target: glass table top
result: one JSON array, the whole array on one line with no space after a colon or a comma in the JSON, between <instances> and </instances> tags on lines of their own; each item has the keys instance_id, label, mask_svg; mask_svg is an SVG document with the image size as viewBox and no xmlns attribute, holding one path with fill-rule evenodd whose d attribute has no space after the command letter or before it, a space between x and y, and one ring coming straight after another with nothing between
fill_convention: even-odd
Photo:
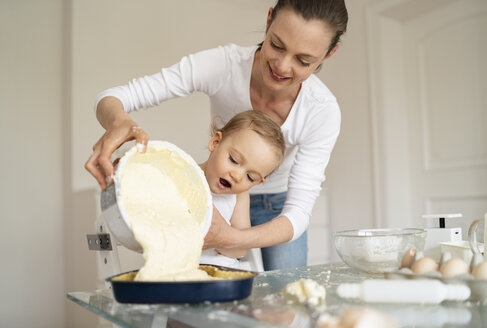
<instances>
[{"instance_id":1,"label":"glass table top","mask_svg":"<svg viewBox=\"0 0 487 328\"><path fill-rule=\"evenodd\" d=\"M487 327L487 305L476 302L444 302L439 305L409 304L368 304L358 301L341 299L336 293L336 287L342 283L360 282L365 279L382 278L382 276L365 274L355 270L342 263L332 263L286 270L280 270L264 272L255 277L251 295L245 299L231 302L190 304L126 304L115 301L111 290L69 292L67 298L121 327L133 328L158 327L200 327L204 328L235 327L312 327L319 326L320 318L327 316L339 316L347 308L366 307L380 311L395 321L399 327ZM326 287L326 296L325 303L317 307L308 306L295 302L291 302L280 293L287 284L302 278L309 278Z\"/></svg>"}]
</instances>

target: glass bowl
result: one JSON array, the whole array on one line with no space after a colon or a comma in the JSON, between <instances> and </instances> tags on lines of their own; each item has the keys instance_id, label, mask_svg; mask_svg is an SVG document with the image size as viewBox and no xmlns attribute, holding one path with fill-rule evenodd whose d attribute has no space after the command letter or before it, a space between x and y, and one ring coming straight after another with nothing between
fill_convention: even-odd
<instances>
[{"instance_id":1,"label":"glass bowl","mask_svg":"<svg viewBox=\"0 0 487 328\"><path fill-rule=\"evenodd\" d=\"M408 228L396 229L367 229L340 231L334 233L334 242L337 253L344 262L353 268L357 269L364 272L377 274L392 271L399 269L402 258L405 252L410 248L414 248L418 251L422 251L425 243L426 232L424 229Z\"/></svg>"}]
</instances>

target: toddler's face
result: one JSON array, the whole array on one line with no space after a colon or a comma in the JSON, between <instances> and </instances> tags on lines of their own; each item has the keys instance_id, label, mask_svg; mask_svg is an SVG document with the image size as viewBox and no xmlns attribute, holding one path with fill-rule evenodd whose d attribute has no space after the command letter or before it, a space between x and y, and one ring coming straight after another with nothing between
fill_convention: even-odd
<instances>
[{"instance_id":1,"label":"toddler's face","mask_svg":"<svg viewBox=\"0 0 487 328\"><path fill-rule=\"evenodd\" d=\"M278 164L278 158L274 149L255 132L249 129L245 129L233 133L223 138L220 132L217 132L211 139L209 143L209 149L211 153L207 163L205 174L210 187L211 191L218 194L237 194L248 190L253 186L263 182L265 177L275 169Z\"/></svg>"}]
</instances>

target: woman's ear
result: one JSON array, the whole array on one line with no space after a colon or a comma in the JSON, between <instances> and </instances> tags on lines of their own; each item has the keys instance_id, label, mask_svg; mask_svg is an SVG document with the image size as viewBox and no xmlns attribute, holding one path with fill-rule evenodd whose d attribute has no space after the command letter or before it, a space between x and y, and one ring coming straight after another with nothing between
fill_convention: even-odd
<instances>
[{"instance_id":1,"label":"woman's ear","mask_svg":"<svg viewBox=\"0 0 487 328\"><path fill-rule=\"evenodd\" d=\"M338 50L339 46L337 45L335 45L334 48L332 48L330 52L327 54L323 60L328 58L330 57Z\"/></svg>"},{"instance_id":2,"label":"woman's ear","mask_svg":"<svg viewBox=\"0 0 487 328\"><path fill-rule=\"evenodd\" d=\"M266 32L269 27L270 27L272 14L273 10L272 6L271 8L269 8L267 19L266 26Z\"/></svg>"},{"instance_id":3,"label":"woman's ear","mask_svg":"<svg viewBox=\"0 0 487 328\"><path fill-rule=\"evenodd\" d=\"M222 139L222 133L221 131L217 131L211 138L208 144L208 148L210 152L213 152L221 141Z\"/></svg>"}]
</instances>

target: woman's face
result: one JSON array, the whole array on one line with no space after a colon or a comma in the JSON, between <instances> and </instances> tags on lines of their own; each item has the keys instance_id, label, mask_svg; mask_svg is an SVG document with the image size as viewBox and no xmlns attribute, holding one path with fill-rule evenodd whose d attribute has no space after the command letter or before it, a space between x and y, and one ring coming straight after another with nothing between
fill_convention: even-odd
<instances>
[{"instance_id":1,"label":"woman's face","mask_svg":"<svg viewBox=\"0 0 487 328\"><path fill-rule=\"evenodd\" d=\"M334 32L329 29L325 23L319 20L311 20L307 21L290 9L283 9L278 12L273 22L270 23L271 8L268 18L268 28L265 39L260 52L260 67L264 85L275 91L283 91L287 89L293 89L298 85L308 78L325 59L333 54L336 48L326 55L333 36Z\"/></svg>"}]
</instances>

